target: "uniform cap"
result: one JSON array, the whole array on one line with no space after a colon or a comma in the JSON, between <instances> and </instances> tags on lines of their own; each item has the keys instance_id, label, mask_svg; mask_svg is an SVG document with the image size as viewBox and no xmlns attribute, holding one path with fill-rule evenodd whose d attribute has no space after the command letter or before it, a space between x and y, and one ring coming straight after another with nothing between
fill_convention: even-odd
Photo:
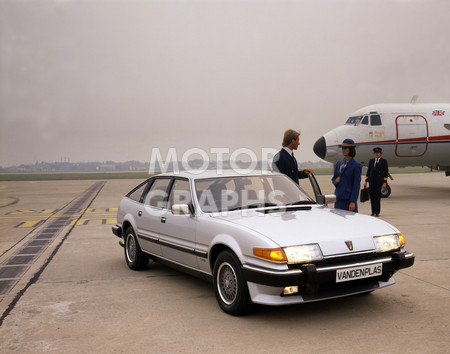
<instances>
[{"instance_id":1,"label":"uniform cap","mask_svg":"<svg viewBox=\"0 0 450 354\"><path fill-rule=\"evenodd\" d=\"M379 152L381 153L382 152L382 148L379 147L375 147L373 150L374 153Z\"/></svg>"},{"instance_id":2,"label":"uniform cap","mask_svg":"<svg viewBox=\"0 0 450 354\"><path fill-rule=\"evenodd\" d=\"M356 147L356 146L355 142L351 139L345 139L339 147L343 148L346 147L350 148L352 147Z\"/></svg>"}]
</instances>

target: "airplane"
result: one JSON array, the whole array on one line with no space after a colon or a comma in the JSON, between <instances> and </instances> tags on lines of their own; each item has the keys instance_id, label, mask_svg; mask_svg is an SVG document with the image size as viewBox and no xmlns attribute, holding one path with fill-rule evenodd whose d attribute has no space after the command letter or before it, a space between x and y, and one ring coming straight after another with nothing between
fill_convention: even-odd
<instances>
[{"instance_id":1,"label":"airplane","mask_svg":"<svg viewBox=\"0 0 450 354\"><path fill-rule=\"evenodd\" d=\"M433 169L444 170L446 175L450 177L450 104L446 103L426 104L416 102L418 96L414 96L410 104L377 104L364 107L351 114L346 123L326 133L315 142L313 150L318 157L329 162L335 163L343 157L339 146L345 138L352 138L357 145L356 152L356 159L366 167L373 156L373 148L378 147L382 148L383 157L388 161L389 167L427 166ZM382 197L388 197L392 191L388 184L386 189L382 190Z\"/></svg>"}]
</instances>

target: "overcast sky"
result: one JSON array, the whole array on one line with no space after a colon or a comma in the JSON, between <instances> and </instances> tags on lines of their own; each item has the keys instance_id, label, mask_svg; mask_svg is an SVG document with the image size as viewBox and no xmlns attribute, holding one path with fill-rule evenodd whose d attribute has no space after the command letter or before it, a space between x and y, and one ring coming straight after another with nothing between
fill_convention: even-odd
<instances>
[{"instance_id":1,"label":"overcast sky","mask_svg":"<svg viewBox=\"0 0 450 354\"><path fill-rule=\"evenodd\" d=\"M289 128L300 129L302 133L297 160L319 161L312 150L314 142L323 134L344 122L351 113L364 106L377 103L408 103L413 95L419 96L418 102L450 102L450 1L446 0L253 0L0 0L0 165L7 166L40 161L54 162L69 158L71 162L98 161L150 161L151 149L160 148L163 155L173 146L180 156L189 149L229 148L231 152L244 146L259 154L262 148L279 148L284 130Z\"/></svg>"}]
</instances>

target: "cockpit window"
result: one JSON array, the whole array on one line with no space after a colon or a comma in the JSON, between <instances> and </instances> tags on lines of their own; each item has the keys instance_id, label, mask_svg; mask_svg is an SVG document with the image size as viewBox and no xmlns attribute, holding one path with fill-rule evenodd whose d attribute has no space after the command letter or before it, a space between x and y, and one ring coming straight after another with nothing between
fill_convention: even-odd
<instances>
[{"instance_id":1,"label":"cockpit window","mask_svg":"<svg viewBox=\"0 0 450 354\"><path fill-rule=\"evenodd\" d=\"M358 116L356 117L352 117L348 118L348 119L345 124L348 125L359 125L361 121L362 117L363 116Z\"/></svg>"},{"instance_id":2,"label":"cockpit window","mask_svg":"<svg viewBox=\"0 0 450 354\"><path fill-rule=\"evenodd\" d=\"M361 122L362 125L367 125L369 124L368 120L368 116L364 116L364 117Z\"/></svg>"},{"instance_id":3,"label":"cockpit window","mask_svg":"<svg viewBox=\"0 0 450 354\"><path fill-rule=\"evenodd\" d=\"M381 126L382 124L380 115L373 115L370 117L371 125L374 126Z\"/></svg>"}]
</instances>

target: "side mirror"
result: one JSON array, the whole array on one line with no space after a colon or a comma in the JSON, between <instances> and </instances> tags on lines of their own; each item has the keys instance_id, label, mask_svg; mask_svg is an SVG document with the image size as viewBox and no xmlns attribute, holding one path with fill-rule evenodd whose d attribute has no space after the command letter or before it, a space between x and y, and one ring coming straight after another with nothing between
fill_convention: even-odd
<instances>
[{"instance_id":1,"label":"side mirror","mask_svg":"<svg viewBox=\"0 0 450 354\"><path fill-rule=\"evenodd\" d=\"M188 204L176 204L172 205L171 211L173 215L190 215L191 213L190 208Z\"/></svg>"},{"instance_id":2,"label":"side mirror","mask_svg":"<svg viewBox=\"0 0 450 354\"><path fill-rule=\"evenodd\" d=\"M316 200L317 203L320 204L324 205L334 203L336 202L336 196L333 194L326 195L322 195L322 193L319 185L314 175L309 173L308 177L311 183Z\"/></svg>"},{"instance_id":3,"label":"side mirror","mask_svg":"<svg viewBox=\"0 0 450 354\"><path fill-rule=\"evenodd\" d=\"M327 194L329 195L325 195L321 196L323 197L323 203L321 204L328 204L335 203L336 201L336 195L332 194Z\"/></svg>"},{"instance_id":4,"label":"side mirror","mask_svg":"<svg viewBox=\"0 0 450 354\"><path fill-rule=\"evenodd\" d=\"M327 195L318 195L317 198L317 203L320 204L328 204L335 203L336 201L336 197L334 194L331 194Z\"/></svg>"}]
</instances>

